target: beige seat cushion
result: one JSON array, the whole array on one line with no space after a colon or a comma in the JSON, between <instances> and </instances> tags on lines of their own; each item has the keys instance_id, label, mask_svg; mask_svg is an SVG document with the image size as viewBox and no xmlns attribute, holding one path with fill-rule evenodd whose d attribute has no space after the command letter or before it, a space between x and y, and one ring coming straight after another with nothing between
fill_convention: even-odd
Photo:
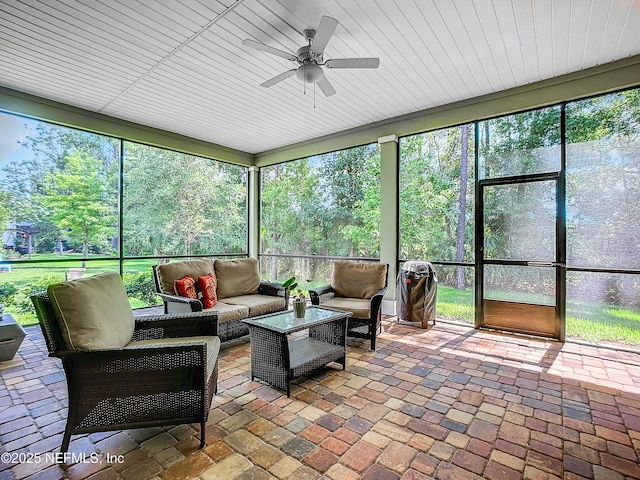
<instances>
[{"instance_id":1,"label":"beige seat cushion","mask_svg":"<svg viewBox=\"0 0 640 480\"><path fill-rule=\"evenodd\" d=\"M67 347L72 350L88 350L122 348L131 340L134 330L134 316L122 281L118 273L105 273L48 286L47 292Z\"/></svg>"},{"instance_id":2,"label":"beige seat cushion","mask_svg":"<svg viewBox=\"0 0 640 480\"><path fill-rule=\"evenodd\" d=\"M371 304L370 300L362 299L338 297L334 297L334 298L323 303L322 303L321 307L325 307L334 308L338 310L352 312L353 318L370 319L371 313L371 309L370 311Z\"/></svg>"},{"instance_id":3,"label":"beige seat cushion","mask_svg":"<svg viewBox=\"0 0 640 480\"><path fill-rule=\"evenodd\" d=\"M161 292L166 294L175 295L174 284L175 280L181 279L186 276L191 276L195 281L199 277L211 273L215 276L213 259L198 259L196 260L188 260L171 262L166 264L158 265L156 269Z\"/></svg>"},{"instance_id":4,"label":"beige seat cushion","mask_svg":"<svg viewBox=\"0 0 640 480\"><path fill-rule=\"evenodd\" d=\"M379 291L386 285L387 273L387 265L378 263L343 261L335 261L333 267L331 285L335 292L337 297L369 299Z\"/></svg>"},{"instance_id":5,"label":"beige seat cushion","mask_svg":"<svg viewBox=\"0 0 640 480\"><path fill-rule=\"evenodd\" d=\"M225 303L239 305L247 306L249 311L249 316L261 315L284 309L285 305L285 299L282 297L278 297L266 295L254 294L252 295L245 295L225 298Z\"/></svg>"},{"instance_id":6,"label":"beige seat cushion","mask_svg":"<svg viewBox=\"0 0 640 480\"><path fill-rule=\"evenodd\" d=\"M237 305L231 304L224 302L217 302L214 306L208 309L204 309L204 311L214 311L218 312L218 323L220 324L232 320L247 318L249 315L249 308L244 305Z\"/></svg>"},{"instance_id":7,"label":"beige seat cushion","mask_svg":"<svg viewBox=\"0 0 640 480\"><path fill-rule=\"evenodd\" d=\"M217 289L218 299L223 299L228 297L232 297L257 293L260 285L260 279L257 259L253 258L243 258L245 259L221 260L216 260L214 264L217 281Z\"/></svg>"},{"instance_id":8,"label":"beige seat cushion","mask_svg":"<svg viewBox=\"0 0 640 480\"><path fill-rule=\"evenodd\" d=\"M165 338L161 339L136 341L132 341L127 344L125 348L137 348L142 347L157 346L161 347L169 345L181 345L193 343L205 342L207 346L206 350L207 358L207 380L213 372L220 350L220 339L216 336L195 336L193 337Z\"/></svg>"}]
</instances>

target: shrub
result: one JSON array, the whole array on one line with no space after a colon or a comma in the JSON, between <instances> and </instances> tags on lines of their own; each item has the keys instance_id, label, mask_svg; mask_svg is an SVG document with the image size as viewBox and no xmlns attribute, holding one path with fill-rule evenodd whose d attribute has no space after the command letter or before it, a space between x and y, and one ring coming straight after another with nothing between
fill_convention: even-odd
<instances>
[{"instance_id":1,"label":"shrub","mask_svg":"<svg viewBox=\"0 0 640 480\"><path fill-rule=\"evenodd\" d=\"M0 286L0 302L8 305L12 303L13 297L18 291L14 284L8 283L2 283Z\"/></svg>"},{"instance_id":2,"label":"shrub","mask_svg":"<svg viewBox=\"0 0 640 480\"><path fill-rule=\"evenodd\" d=\"M159 300L155 290L154 282L151 272L139 272L135 273L124 273L123 280L128 296L136 298L149 305L155 305L159 304Z\"/></svg>"},{"instance_id":3,"label":"shrub","mask_svg":"<svg viewBox=\"0 0 640 480\"><path fill-rule=\"evenodd\" d=\"M12 303L17 309L19 313L35 313L30 297L31 295L45 291L46 291L48 286L52 284L61 282L62 280L59 275L46 275L39 278L34 282L30 283L19 289L19 291L14 295Z\"/></svg>"}]
</instances>

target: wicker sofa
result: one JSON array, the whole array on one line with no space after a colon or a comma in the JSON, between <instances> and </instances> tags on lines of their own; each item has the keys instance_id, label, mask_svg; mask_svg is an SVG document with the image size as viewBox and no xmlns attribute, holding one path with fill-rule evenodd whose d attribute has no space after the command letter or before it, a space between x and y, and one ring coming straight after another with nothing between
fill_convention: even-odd
<instances>
[{"instance_id":1,"label":"wicker sofa","mask_svg":"<svg viewBox=\"0 0 640 480\"><path fill-rule=\"evenodd\" d=\"M206 258L202 259L177 261L159 265L153 267L156 290L163 300L165 313L197 312L202 311L216 311L218 315L218 335L223 342L247 335L249 331L243 319L287 309L289 292L280 284L260 280L257 258L248 258L228 260ZM202 300L176 295L175 281L188 276L195 279L211 273L215 277L217 302L213 307L204 308Z\"/></svg>"}]
</instances>

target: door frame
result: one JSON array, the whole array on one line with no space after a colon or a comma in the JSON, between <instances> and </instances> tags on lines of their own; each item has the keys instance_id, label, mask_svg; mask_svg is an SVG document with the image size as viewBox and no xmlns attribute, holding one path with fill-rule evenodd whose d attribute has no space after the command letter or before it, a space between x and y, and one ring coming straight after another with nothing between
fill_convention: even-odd
<instances>
[{"instance_id":1,"label":"door frame","mask_svg":"<svg viewBox=\"0 0 640 480\"><path fill-rule=\"evenodd\" d=\"M566 337L566 206L565 153L566 140L565 135L566 125L565 104L561 104L560 170L553 172L485 179L479 179L480 174L479 163L480 139L479 122L475 122L475 169L476 173L475 192L476 201L475 206L475 271L476 275L475 288L475 328L485 328L484 288L485 278L485 270L484 266L488 264L517 266L546 267L555 269L555 313L553 334L542 334L564 342ZM556 231L555 260L551 262L531 262L524 260L485 260L484 255L484 187L489 186L518 184L545 181L556 181ZM532 334L531 331L515 328L503 328L507 331L515 331L519 333ZM532 305L519 302L511 302L513 306L524 305ZM489 328L502 330L502 328L493 326Z\"/></svg>"}]
</instances>

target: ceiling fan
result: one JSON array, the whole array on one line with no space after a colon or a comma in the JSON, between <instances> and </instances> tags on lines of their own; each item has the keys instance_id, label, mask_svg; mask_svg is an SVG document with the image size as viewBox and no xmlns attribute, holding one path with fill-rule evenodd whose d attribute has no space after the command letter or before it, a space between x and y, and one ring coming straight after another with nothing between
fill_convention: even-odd
<instances>
[{"instance_id":1,"label":"ceiling fan","mask_svg":"<svg viewBox=\"0 0 640 480\"><path fill-rule=\"evenodd\" d=\"M337 20L328 16L323 16L317 29L304 29L303 34L308 44L298 49L295 54L278 49L252 39L245 39L242 44L286 59L297 63L298 67L280 74L262 83L262 87L270 87L294 75L306 84L316 84L327 98L337 92L326 77L322 68L377 68L380 62L378 58L352 58L324 59L324 51L338 24Z\"/></svg>"}]
</instances>

